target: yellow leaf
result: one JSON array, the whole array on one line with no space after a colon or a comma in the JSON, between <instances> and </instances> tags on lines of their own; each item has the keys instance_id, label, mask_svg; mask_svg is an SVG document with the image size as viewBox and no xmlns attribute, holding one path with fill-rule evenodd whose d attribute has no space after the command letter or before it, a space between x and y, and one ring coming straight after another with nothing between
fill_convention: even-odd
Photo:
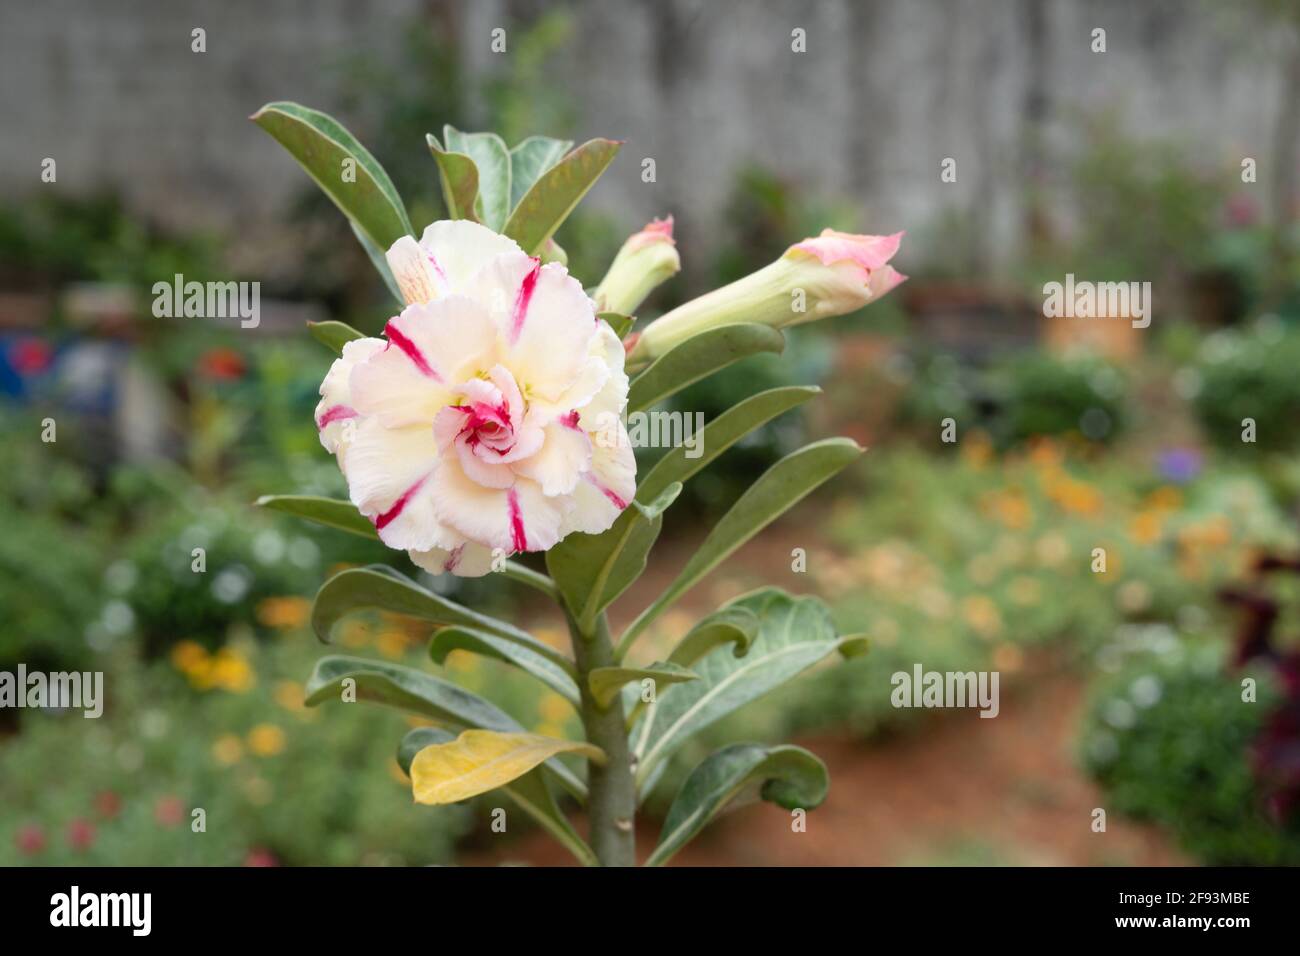
<instances>
[{"instance_id":1,"label":"yellow leaf","mask_svg":"<svg viewBox=\"0 0 1300 956\"><path fill-rule=\"evenodd\" d=\"M503 786L560 753L578 753L597 763L603 763L606 757L600 748L581 742L569 741L528 733L505 733L476 729L464 731L455 741L428 746L417 753L409 767L414 798L417 803L436 805L454 803Z\"/></svg>"}]
</instances>

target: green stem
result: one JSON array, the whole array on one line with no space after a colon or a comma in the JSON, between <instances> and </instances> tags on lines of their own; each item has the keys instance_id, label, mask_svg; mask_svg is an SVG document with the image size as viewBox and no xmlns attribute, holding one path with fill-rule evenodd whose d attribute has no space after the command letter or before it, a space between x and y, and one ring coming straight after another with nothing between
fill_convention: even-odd
<instances>
[{"instance_id":1,"label":"green stem","mask_svg":"<svg viewBox=\"0 0 1300 956\"><path fill-rule=\"evenodd\" d=\"M506 561L501 573L506 577L529 586L537 590L558 602L560 598L557 586L551 578L514 561Z\"/></svg>"},{"instance_id":2,"label":"green stem","mask_svg":"<svg viewBox=\"0 0 1300 956\"><path fill-rule=\"evenodd\" d=\"M635 790L621 695L617 695L607 708L601 709L591 694L587 678L592 669L613 665L614 657L606 617L601 613L590 637L584 637L573 619L569 618L582 698L581 714L588 741L600 747L608 759L603 766L589 764L587 809L589 822L588 841L602 866L635 866Z\"/></svg>"}]
</instances>

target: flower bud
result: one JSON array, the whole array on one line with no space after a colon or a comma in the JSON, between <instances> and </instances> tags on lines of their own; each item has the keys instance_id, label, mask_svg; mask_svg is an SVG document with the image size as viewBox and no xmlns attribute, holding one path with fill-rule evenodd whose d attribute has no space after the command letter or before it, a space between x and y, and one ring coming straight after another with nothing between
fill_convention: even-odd
<instances>
[{"instance_id":1,"label":"flower bud","mask_svg":"<svg viewBox=\"0 0 1300 956\"><path fill-rule=\"evenodd\" d=\"M598 310L632 315L654 288L680 271L680 260L673 238L673 220L670 216L663 220L656 219L625 241L595 293Z\"/></svg>"},{"instance_id":2,"label":"flower bud","mask_svg":"<svg viewBox=\"0 0 1300 956\"><path fill-rule=\"evenodd\" d=\"M651 323L638 338L629 355L629 364L644 365L686 340L710 328L736 323L762 323L778 328L851 312L879 298L906 279L888 263L900 246L903 232L888 236L855 235L826 229L818 236L792 245L778 260L741 279L684 304Z\"/></svg>"}]
</instances>

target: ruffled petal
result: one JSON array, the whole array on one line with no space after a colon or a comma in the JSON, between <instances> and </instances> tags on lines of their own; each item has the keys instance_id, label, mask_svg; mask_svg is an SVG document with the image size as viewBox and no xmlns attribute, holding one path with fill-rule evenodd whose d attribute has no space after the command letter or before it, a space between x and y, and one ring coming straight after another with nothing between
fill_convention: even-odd
<instances>
[{"instance_id":1,"label":"ruffled petal","mask_svg":"<svg viewBox=\"0 0 1300 956\"><path fill-rule=\"evenodd\" d=\"M591 465L573 491L572 498L574 507L569 511L561 537L573 531L596 534L607 530L618 516L631 502L636 490L636 463L630 439L620 419L613 417L607 422L608 432L593 436Z\"/></svg>"},{"instance_id":2,"label":"ruffled petal","mask_svg":"<svg viewBox=\"0 0 1300 956\"><path fill-rule=\"evenodd\" d=\"M408 556L417 566L434 575L450 573L463 577L480 577L492 571L494 550L470 541L464 541L451 548L441 548L424 551L409 551Z\"/></svg>"},{"instance_id":3,"label":"ruffled petal","mask_svg":"<svg viewBox=\"0 0 1300 956\"><path fill-rule=\"evenodd\" d=\"M321 443L329 453L339 453L341 465L343 448L359 414L353 404L349 377L354 367L382 349L385 343L378 338L364 338L345 343L340 357L334 361L320 388L321 400L316 407L315 416Z\"/></svg>"},{"instance_id":4,"label":"ruffled petal","mask_svg":"<svg viewBox=\"0 0 1300 956\"><path fill-rule=\"evenodd\" d=\"M468 220L444 220L429 225L424 231L419 244L443 294L462 293L477 273L499 256L510 254L522 255L522 251L515 241L497 233L482 225Z\"/></svg>"},{"instance_id":5,"label":"ruffled petal","mask_svg":"<svg viewBox=\"0 0 1300 956\"><path fill-rule=\"evenodd\" d=\"M355 407L364 414L379 416L387 427L399 427L418 422L431 423L439 410L454 401L454 386L495 366L497 349L495 328L487 314L467 298L452 296L424 305L411 305L386 325L387 347L356 367L350 378Z\"/></svg>"},{"instance_id":6,"label":"ruffled petal","mask_svg":"<svg viewBox=\"0 0 1300 956\"><path fill-rule=\"evenodd\" d=\"M348 453L346 476L352 503L374 523L381 539L391 547L406 549L440 546L451 539L436 517L430 479L438 464L437 450L429 429L419 425L396 429L385 428L377 418L363 418L356 427L353 441Z\"/></svg>"},{"instance_id":7,"label":"ruffled petal","mask_svg":"<svg viewBox=\"0 0 1300 956\"><path fill-rule=\"evenodd\" d=\"M546 496L568 495L573 492L583 472L589 468L592 457L592 441L578 425L575 416L551 422L544 429L545 439L541 449L529 457L513 464L514 472L539 483Z\"/></svg>"},{"instance_id":8,"label":"ruffled petal","mask_svg":"<svg viewBox=\"0 0 1300 956\"><path fill-rule=\"evenodd\" d=\"M437 515L440 521L471 540L507 552L546 550L558 542L560 526L564 516L565 502L545 496L536 482L519 477L509 489L486 488L469 479L456 458L448 458L441 463L433 477L433 490Z\"/></svg>"}]
</instances>

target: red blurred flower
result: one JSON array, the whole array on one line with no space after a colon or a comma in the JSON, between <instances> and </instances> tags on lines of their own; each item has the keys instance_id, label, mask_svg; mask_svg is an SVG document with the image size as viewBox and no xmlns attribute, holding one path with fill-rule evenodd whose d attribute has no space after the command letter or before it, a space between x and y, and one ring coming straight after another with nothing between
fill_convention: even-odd
<instances>
[{"instance_id":1,"label":"red blurred flower","mask_svg":"<svg viewBox=\"0 0 1300 956\"><path fill-rule=\"evenodd\" d=\"M246 371L246 362L239 352L230 348L219 347L208 350L201 356L198 365L198 372L207 378L219 381L233 381L242 378Z\"/></svg>"},{"instance_id":2,"label":"red blurred flower","mask_svg":"<svg viewBox=\"0 0 1300 956\"><path fill-rule=\"evenodd\" d=\"M279 865L275 856L268 850L259 847L255 847L249 851L244 860L243 865L247 867L274 867Z\"/></svg>"},{"instance_id":3,"label":"red blurred flower","mask_svg":"<svg viewBox=\"0 0 1300 956\"><path fill-rule=\"evenodd\" d=\"M97 794L94 805L99 815L105 819L114 819L119 813L122 805L120 796L115 791L107 790Z\"/></svg>"},{"instance_id":4,"label":"red blurred flower","mask_svg":"<svg viewBox=\"0 0 1300 956\"><path fill-rule=\"evenodd\" d=\"M80 818L73 820L68 826L66 835L68 843L74 850L83 851L88 849L93 845L96 835L96 830L93 824L87 820Z\"/></svg>"},{"instance_id":5,"label":"red blurred flower","mask_svg":"<svg viewBox=\"0 0 1300 956\"><path fill-rule=\"evenodd\" d=\"M184 820L184 807L180 798L173 795L168 795L159 798L154 804L154 817L159 826L172 827L179 825Z\"/></svg>"},{"instance_id":6,"label":"red blurred flower","mask_svg":"<svg viewBox=\"0 0 1300 956\"><path fill-rule=\"evenodd\" d=\"M24 338L14 343L10 349L10 361L14 369L21 375L35 375L45 370L51 363L53 355L53 348L41 338Z\"/></svg>"},{"instance_id":7,"label":"red blurred flower","mask_svg":"<svg viewBox=\"0 0 1300 956\"><path fill-rule=\"evenodd\" d=\"M15 844L19 852L25 855L35 855L43 851L46 845L46 837L43 829L38 824L26 824L18 829L15 835Z\"/></svg>"}]
</instances>

